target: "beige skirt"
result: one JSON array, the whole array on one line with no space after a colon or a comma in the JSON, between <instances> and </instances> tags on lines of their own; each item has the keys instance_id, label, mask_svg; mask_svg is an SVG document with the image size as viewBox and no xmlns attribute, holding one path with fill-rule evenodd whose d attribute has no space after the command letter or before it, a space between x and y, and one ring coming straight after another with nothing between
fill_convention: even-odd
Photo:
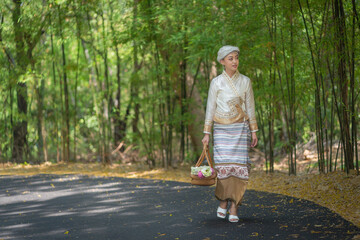
<instances>
[{"instance_id":1,"label":"beige skirt","mask_svg":"<svg viewBox=\"0 0 360 240\"><path fill-rule=\"evenodd\" d=\"M215 193L215 195L217 199L222 201L229 200L235 202L236 205L240 205L247 187L248 181L231 176L225 179L218 179L217 182Z\"/></svg>"},{"instance_id":2,"label":"beige skirt","mask_svg":"<svg viewBox=\"0 0 360 240\"><path fill-rule=\"evenodd\" d=\"M236 205L240 205L247 187L249 176L249 172L248 165L250 161L248 153L249 153L251 135L248 122L242 122L244 123L224 124L214 124L214 155L215 169L217 172L217 184L215 192L216 198L220 200L229 200L235 202Z\"/></svg>"}]
</instances>

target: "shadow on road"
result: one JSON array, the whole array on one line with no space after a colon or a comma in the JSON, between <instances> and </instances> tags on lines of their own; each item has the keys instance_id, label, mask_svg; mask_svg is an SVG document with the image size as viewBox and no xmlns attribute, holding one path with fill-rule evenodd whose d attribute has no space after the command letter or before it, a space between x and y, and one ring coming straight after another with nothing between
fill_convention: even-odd
<instances>
[{"instance_id":1,"label":"shadow on road","mask_svg":"<svg viewBox=\"0 0 360 240\"><path fill-rule=\"evenodd\" d=\"M39 175L30 177L20 176L0 176L1 187L0 194L0 239L140 239L254 239L254 237L264 239L351 239L356 235L360 234L360 229L356 227L328 209L307 201L265 192L247 191L239 211L240 222L236 224L230 223L226 220L218 219L215 212L218 202L213 196L214 188L210 187L196 187L186 183L168 182L156 180L113 178L100 178L77 175Z\"/></svg>"}]
</instances>

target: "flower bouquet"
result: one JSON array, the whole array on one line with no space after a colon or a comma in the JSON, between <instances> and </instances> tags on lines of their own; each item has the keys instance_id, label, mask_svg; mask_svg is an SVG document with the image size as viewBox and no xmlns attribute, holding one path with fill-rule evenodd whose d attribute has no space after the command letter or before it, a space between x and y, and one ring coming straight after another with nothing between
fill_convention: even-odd
<instances>
[{"instance_id":1,"label":"flower bouquet","mask_svg":"<svg viewBox=\"0 0 360 240\"><path fill-rule=\"evenodd\" d=\"M196 175L200 178L203 178L211 176L214 172L214 169L212 167L208 166L201 166L197 167L191 167L191 173L192 175Z\"/></svg>"}]
</instances>

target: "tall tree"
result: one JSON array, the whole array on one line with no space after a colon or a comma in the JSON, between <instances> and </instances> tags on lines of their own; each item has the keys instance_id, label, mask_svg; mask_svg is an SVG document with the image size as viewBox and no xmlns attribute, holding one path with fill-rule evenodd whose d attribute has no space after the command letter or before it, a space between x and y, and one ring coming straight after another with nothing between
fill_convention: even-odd
<instances>
[{"instance_id":1,"label":"tall tree","mask_svg":"<svg viewBox=\"0 0 360 240\"><path fill-rule=\"evenodd\" d=\"M27 24L24 20L24 16L22 15L21 6L23 2L20 0L13 0L12 13L12 22L14 27L15 57L14 65L15 69L15 78L18 78L27 72L27 67L33 59L32 56L32 52L39 41L45 29L45 24L47 20L48 13L43 9L38 27L35 31L30 28L24 26ZM26 157L27 141L27 132L28 134L27 125L28 127L27 114L28 100L27 83L22 81L17 80L16 92L17 94L17 108L19 116L13 127L13 136L12 159L16 162L20 163L25 161Z\"/></svg>"},{"instance_id":2,"label":"tall tree","mask_svg":"<svg viewBox=\"0 0 360 240\"><path fill-rule=\"evenodd\" d=\"M349 94L348 95L349 82L346 71L347 59L347 52L346 47L347 39L345 17L344 8L342 0L333 0L333 16L335 24L335 41L337 55L338 59L337 64L337 68L339 84L340 94L340 108L341 116L340 114L342 140L344 149L345 163L346 170L348 173L350 169L354 169L353 154L353 148L352 141L350 133L350 120L349 113L352 111L349 107L349 100L348 102Z\"/></svg>"},{"instance_id":3,"label":"tall tree","mask_svg":"<svg viewBox=\"0 0 360 240\"><path fill-rule=\"evenodd\" d=\"M132 131L136 136L139 132L138 127L139 115L140 111L139 96L139 71L141 67L141 66L138 59L138 44L137 39L138 35L137 30L138 32L138 10L139 0L133 0L133 18L131 32L131 36L133 44L133 72L130 85L131 98L131 102L129 103L132 103L134 107L134 117L132 120Z\"/></svg>"},{"instance_id":4,"label":"tall tree","mask_svg":"<svg viewBox=\"0 0 360 240\"><path fill-rule=\"evenodd\" d=\"M114 141L115 145L119 145L122 140L124 140L126 134L127 120L129 115L129 111L126 112L124 117L121 117L122 105L123 103L121 90L122 92L121 82L122 84L121 73L121 59L119 51L119 47L120 43L119 36L121 33L116 30L114 26L114 7L113 2L109 0L110 15L109 17L111 33L112 41L112 46L113 46L116 58L116 80L117 86L116 90L115 105L113 113L114 133Z\"/></svg>"},{"instance_id":5,"label":"tall tree","mask_svg":"<svg viewBox=\"0 0 360 240\"><path fill-rule=\"evenodd\" d=\"M67 72L66 64L66 60L65 41L63 27L63 14L60 5L58 5L58 15L59 27L59 31L61 42L62 65L62 76L61 80L63 89L64 103L63 101L64 108L62 112L64 124L62 127L63 151L62 150L63 155L63 159L66 163L70 160L70 120L69 97L69 92Z\"/></svg>"}]
</instances>

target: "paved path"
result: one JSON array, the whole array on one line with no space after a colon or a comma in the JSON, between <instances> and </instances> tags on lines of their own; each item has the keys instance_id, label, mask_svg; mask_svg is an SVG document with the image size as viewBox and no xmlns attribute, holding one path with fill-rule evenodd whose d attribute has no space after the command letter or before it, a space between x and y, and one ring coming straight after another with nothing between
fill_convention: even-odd
<instances>
[{"instance_id":1,"label":"paved path","mask_svg":"<svg viewBox=\"0 0 360 240\"><path fill-rule=\"evenodd\" d=\"M17 176L0 176L0 239L34 239L38 240L63 239L82 239L86 240L95 239L103 240L108 239L122 239L126 240L137 239L194 239L198 240L207 239L329 239L351 239L356 235L360 235L360 229L356 227L328 209L307 201L276 194L247 190L244 201L239 212L240 221L236 224L217 218L215 212L218 203L213 196L214 187L195 187L185 183L169 182L154 180L114 178L99 178L75 175L38 175L29 177Z\"/></svg>"}]
</instances>

